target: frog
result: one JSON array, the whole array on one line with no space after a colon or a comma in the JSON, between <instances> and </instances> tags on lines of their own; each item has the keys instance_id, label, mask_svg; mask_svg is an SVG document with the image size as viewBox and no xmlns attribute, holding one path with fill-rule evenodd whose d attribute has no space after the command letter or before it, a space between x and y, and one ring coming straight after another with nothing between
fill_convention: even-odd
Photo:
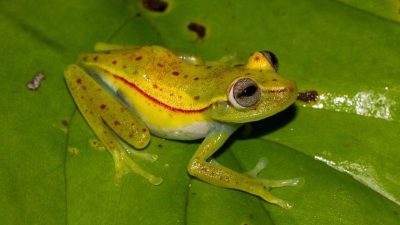
<instances>
[{"instance_id":1,"label":"frog","mask_svg":"<svg viewBox=\"0 0 400 225\"><path fill-rule=\"evenodd\" d=\"M281 180L270 180L258 177L259 172L265 168L265 159L260 159L253 170L245 172L237 172L222 165L212 158L215 152L221 148L231 135L243 125L270 117L292 105L297 97L297 87L295 82L284 78L277 73L278 65L276 57L271 51L254 51L244 64L233 64L225 56L221 60L207 61L199 56L185 53L156 45L146 45L140 46L97 43L93 52L84 53L79 56L77 62L66 67L64 74L65 81L78 109L101 142L112 156L115 167L115 180L119 182L125 174L132 173L144 178L154 185L162 184L163 179L149 172L138 163L138 159L144 159L153 162L157 160L158 155L139 151L147 147L152 135L167 139L183 141L194 140L203 140L188 163L187 170L189 175L205 182L219 187L239 190L259 197L267 202L286 208L291 208L292 204L273 195L270 189L288 186L296 186L303 182L301 178L296 178Z\"/></svg>"}]
</instances>

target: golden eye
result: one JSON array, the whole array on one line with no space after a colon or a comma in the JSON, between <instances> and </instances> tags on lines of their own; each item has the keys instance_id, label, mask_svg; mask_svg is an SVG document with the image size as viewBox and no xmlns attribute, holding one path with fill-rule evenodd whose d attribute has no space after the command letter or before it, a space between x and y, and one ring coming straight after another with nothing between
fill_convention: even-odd
<instances>
[{"instance_id":1,"label":"golden eye","mask_svg":"<svg viewBox=\"0 0 400 225\"><path fill-rule=\"evenodd\" d=\"M256 82L253 80L249 78L243 78L234 82L234 83L231 87L228 95L228 99L231 104L236 108L241 109L255 105L258 101L260 97L260 91Z\"/></svg>"}]
</instances>

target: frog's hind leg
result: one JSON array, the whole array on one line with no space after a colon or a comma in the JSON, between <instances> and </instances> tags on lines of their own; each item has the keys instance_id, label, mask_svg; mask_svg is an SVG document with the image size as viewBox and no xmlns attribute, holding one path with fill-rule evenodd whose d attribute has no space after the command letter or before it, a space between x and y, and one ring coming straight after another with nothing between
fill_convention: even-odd
<instances>
[{"instance_id":1,"label":"frog's hind leg","mask_svg":"<svg viewBox=\"0 0 400 225\"><path fill-rule=\"evenodd\" d=\"M151 174L143 169L131 158L123 144L122 139L134 147L139 149L143 148L149 143L150 135L148 130L141 120L131 113L128 108L112 96L99 84L83 70L78 65L70 65L65 71L65 78L70 91L79 109L92 129L112 156L115 164L115 178L118 183L124 174L131 172L139 175L145 178L152 184L157 185L161 183L162 179ZM145 158L156 160L156 156L152 156L146 153L136 153L130 155L134 156L143 156Z\"/></svg>"},{"instance_id":2,"label":"frog's hind leg","mask_svg":"<svg viewBox=\"0 0 400 225\"><path fill-rule=\"evenodd\" d=\"M162 178L157 177L143 169L134 161L132 159L127 153L126 151L121 150L121 145L117 146L119 144L113 143L108 143L106 145L113 158L115 166L115 180L118 185L121 181L121 178L126 174L130 172L132 172L141 176L148 180L148 181L154 185L158 185L162 183ZM148 156L150 155L146 155L145 159L149 159ZM147 153L139 153L142 154L149 154ZM104 139L104 136L103 138L100 139Z\"/></svg>"}]
</instances>

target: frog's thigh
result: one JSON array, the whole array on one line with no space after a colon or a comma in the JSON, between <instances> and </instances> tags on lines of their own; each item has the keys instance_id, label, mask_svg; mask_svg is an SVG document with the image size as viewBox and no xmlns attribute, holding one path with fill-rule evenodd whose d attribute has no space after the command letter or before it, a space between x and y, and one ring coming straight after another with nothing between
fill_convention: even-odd
<instances>
[{"instance_id":1,"label":"frog's thigh","mask_svg":"<svg viewBox=\"0 0 400 225\"><path fill-rule=\"evenodd\" d=\"M259 171L265 167L262 165L257 165L255 169L248 173L241 174L227 168L217 163L211 163L206 161L214 152L218 150L233 132L236 129L222 124L207 136L194 155L189 163L188 170L190 174L202 180L217 186L241 190L258 196L269 202L285 208L289 208L292 206L284 201L272 195L268 190L273 186L277 187L280 186L297 185L298 181L297 179L281 181L269 181L264 179L260 179L256 177Z\"/></svg>"},{"instance_id":2,"label":"frog's thigh","mask_svg":"<svg viewBox=\"0 0 400 225\"><path fill-rule=\"evenodd\" d=\"M108 151L112 154L115 164L115 176L118 181L122 176L128 172L132 172L140 175L144 177L154 184L159 184L163 180L145 171L131 159L126 150L117 136L121 137L136 148L143 148L148 144L150 136L148 130L140 120L130 112L128 108L116 100L105 91L99 84L77 65L70 65L65 71L65 78L70 91L79 109L97 136L106 147Z\"/></svg>"}]
</instances>

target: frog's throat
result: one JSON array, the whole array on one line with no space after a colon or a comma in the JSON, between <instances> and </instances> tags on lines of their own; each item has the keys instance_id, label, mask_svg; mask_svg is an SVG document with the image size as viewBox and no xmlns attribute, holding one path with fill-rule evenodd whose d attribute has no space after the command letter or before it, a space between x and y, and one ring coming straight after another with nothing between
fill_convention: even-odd
<instances>
[{"instance_id":1,"label":"frog's throat","mask_svg":"<svg viewBox=\"0 0 400 225\"><path fill-rule=\"evenodd\" d=\"M194 113L200 113L210 108L210 106L202 107L204 108L194 109L185 109L177 108L160 101L154 97L150 95L138 87L138 86L122 77L115 74L113 74L109 71L105 70L103 71L110 74L116 79L123 82L125 84L132 88L141 94L148 99L157 104L169 110L174 112L187 113L187 114Z\"/></svg>"}]
</instances>

